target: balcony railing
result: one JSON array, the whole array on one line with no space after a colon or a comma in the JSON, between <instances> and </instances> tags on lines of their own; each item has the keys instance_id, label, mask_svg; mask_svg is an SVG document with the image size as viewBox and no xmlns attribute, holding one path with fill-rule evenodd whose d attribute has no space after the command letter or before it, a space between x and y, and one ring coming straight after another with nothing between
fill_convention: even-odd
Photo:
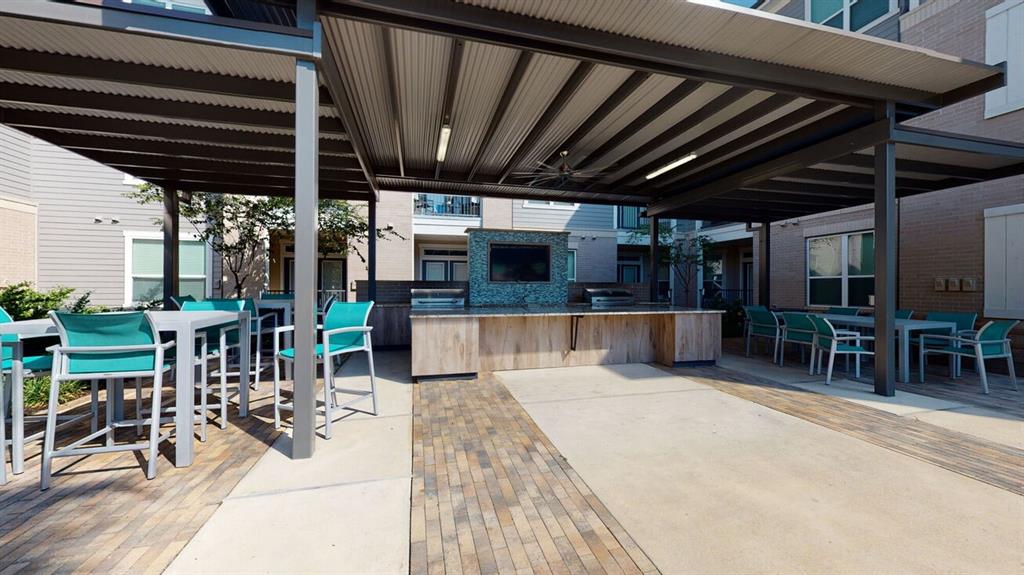
<instances>
[{"instance_id":1,"label":"balcony railing","mask_svg":"<svg viewBox=\"0 0 1024 575\"><path fill-rule=\"evenodd\" d=\"M474 217L480 217L481 202L478 197L447 195L439 194L416 194L414 201L414 215L435 216Z\"/></svg>"},{"instance_id":2,"label":"balcony railing","mask_svg":"<svg viewBox=\"0 0 1024 575\"><path fill-rule=\"evenodd\" d=\"M635 206L619 206L617 209L617 227L620 229L646 229L649 225L649 219L645 217L640 216L642 208Z\"/></svg>"}]
</instances>

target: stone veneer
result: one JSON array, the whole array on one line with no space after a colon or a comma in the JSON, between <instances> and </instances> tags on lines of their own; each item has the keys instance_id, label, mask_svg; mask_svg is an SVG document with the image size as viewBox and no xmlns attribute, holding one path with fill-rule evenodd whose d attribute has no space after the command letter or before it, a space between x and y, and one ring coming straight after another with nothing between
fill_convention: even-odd
<instances>
[{"instance_id":1,"label":"stone veneer","mask_svg":"<svg viewBox=\"0 0 1024 575\"><path fill-rule=\"evenodd\" d=\"M473 306L538 304L561 305L567 303L568 291L567 265L568 261L568 232L552 232L472 229L468 230L469 304ZM550 246L551 268L551 277L549 282L490 282L488 268L489 246L491 242L517 244L544 244Z\"/></svg>"}]
</instances>

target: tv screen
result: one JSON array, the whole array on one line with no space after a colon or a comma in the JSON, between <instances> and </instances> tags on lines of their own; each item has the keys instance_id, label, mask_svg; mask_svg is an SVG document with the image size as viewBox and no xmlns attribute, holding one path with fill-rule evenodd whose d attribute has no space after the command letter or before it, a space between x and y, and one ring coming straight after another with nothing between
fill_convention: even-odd
<instances>
[{"instance_id":1,"label":"tv screen","mask_svg":"<svg viewBox=\"0 0 1024 575\"><path fill-rule=\"evenodd\" d=\"M546 245L535 245L501 244L490 244L489 273L490 282L550 282L550 247Z\"/></svg>"}]
</instances>

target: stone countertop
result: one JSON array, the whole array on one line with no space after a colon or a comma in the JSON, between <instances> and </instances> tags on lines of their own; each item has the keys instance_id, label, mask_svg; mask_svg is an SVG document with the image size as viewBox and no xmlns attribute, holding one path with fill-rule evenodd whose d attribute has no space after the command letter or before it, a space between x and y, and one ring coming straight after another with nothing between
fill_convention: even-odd
<instances>
[{"instance_id":1,"label":"stone countertop","mask_svg":"<svg viewBox=\"0 0 1024 575\"><path fill-rule=\"evenodd\" d=\"M704 310L686 307L651 304L638 304L630 306L598 308L585 304L568 304L562 305L494 306L447 309L411 309L409 318L478 317L541 316L607 315L641 315L664 314L722 314L723 310Z\"/></svg>"}]
</instances>

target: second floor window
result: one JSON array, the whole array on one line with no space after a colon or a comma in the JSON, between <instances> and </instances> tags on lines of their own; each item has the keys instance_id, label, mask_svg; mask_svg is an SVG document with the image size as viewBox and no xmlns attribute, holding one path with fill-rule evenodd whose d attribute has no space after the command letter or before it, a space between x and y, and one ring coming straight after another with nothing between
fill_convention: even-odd
<instances>
[{"instance_id":1,"label":"second floor window","mask_svg":"<svg viewBox=\"0 0 1024 575\"><path fill-rule=\"evenodd\" d=\"M843 30L854 31L865 31L886 18L899 13L899 0L807 0L805 7L805 20Z\"/></svg>"}]
</instances>

